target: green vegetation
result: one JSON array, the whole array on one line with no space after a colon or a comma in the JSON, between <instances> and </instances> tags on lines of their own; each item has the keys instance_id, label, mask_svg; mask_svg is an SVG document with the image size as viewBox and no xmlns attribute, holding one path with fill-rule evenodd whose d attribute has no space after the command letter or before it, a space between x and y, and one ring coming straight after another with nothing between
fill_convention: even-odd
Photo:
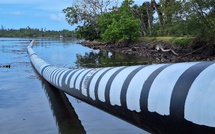
<instances>
[{"instance_id":1,"label":"green vegetation","mask_svg":"<svg viewBox=\"0 0 215 134\"><path fill-rule=\"evenodd\" d=\"M137 40L139 41L145 41L150 42L154 41L157 42L161 41L173 43L175 44L184 47L182 46L186 46L190 44L194 41L195 38L191 37L142 37Z\"/></svg>"},{"instance_id":2,"label":"green vegetation","mask_svg":"<svg viewBox=\"0 0 215 134\"><path fill-rule=\"evenodd\" d=\"M192 43L194 39L195 38L187 37L179 38L181 37L177 38L176 37L173 41L173 43L178 44L178 45L184 47L182 46L186 46Z\"/></svg>"},{"instance_id":3,"label":"green vegetation","mask_svg":"<svg viewBox=\"0 0 215 134\"><path fill-rule=\"evenodd\" d=\"M59 36L68 37L75 37L75 35L74 31L64 30L58 31L42 29L34 29L29 27L25 28L22 28L18 30L14 29L6 29L2 26L1 25L0 33L0 37L61 37Z\"/></svg>"},{"instance_id":4,"label":"green vegetation","mask_svg":"<svg viewBox=\"0 0 215 134\"><path fill-rule=\"evenodd\" d=\"M133 5L134 0L124 0L120 7L115 0L106 0L102 1L94 0L76 0L73 6L67 8L62 11L66 14L66 18L69 24L82 24L76 29L77 37L89 40L96 40L110 42L114 43L134 41L139 39L139 37L153 37L158 37L155 39L164 38L161 40L166 40L183 46L190 43L194 39L201 41L208 42L214 42L215 32L215 0L188 0L190 1L182 0L159 0L159 2L152 0L145 2L141 5ZM170 39L166 38L170 36Z\"/></svg>"},{"instance_id":5,"label":"green vegetation","mask_svg":"<svg viewBox=\"0 0 215 134\"><path fill-rule=\"evenodd\" d=\"M130 5L134 2L130 1L125 1L121 4L123 5L116 11L105 13L103 15L99 16L98 20L99 28L101 29L100 32L101 32L100 37L103 41L108 42L114 42L129 41L133 41L137 39L140 35L139 33L140 29L140 22L139 20L134 18L132 11L132 10L130 7Z\"/></svg>"}]
</instances>

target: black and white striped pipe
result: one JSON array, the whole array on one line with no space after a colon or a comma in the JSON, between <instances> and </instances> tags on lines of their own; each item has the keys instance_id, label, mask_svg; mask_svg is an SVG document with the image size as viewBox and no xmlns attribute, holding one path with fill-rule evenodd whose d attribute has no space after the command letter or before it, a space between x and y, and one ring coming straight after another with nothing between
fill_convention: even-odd
<instances>
[{"instance_id":1,"label":"black and white striped pipe","mask_svg":"<svg viewBox=\"0 0 215 134\"><path fill-rule=\"evenodd\" d=\"M129 66L116 67L98 68L76 69L58 68L47 63L38 56L32 49L33 40L27 48L27 49L31 62L40 75L57 88L83 101L107 112L135 125L152 133L215 133L215 62L191 62L183 63L165 64Z\"/></svg>"}]
</instances>

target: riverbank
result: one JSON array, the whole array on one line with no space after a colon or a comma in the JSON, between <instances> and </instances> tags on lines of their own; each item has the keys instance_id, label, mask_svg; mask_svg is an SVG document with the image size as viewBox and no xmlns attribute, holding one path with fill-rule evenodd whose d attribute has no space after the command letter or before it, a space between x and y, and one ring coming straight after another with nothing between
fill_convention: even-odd
<instances>
[{"instance_id":1,"label":"riverbank","mask_svg":"<svg viewBox=\"0 0 215 134\"><path fill-rule=\"evenodd\" d=\"M161 40L161 39L154 40L150 40L146 39L148 40L140 40L136 42L130 43L124 44L126 43L120 44L111 44L107 43L99 42L84 41L79 44L81 44L90 48L95 49L104 50L106 51L119 53L129 55L136 55L142 57L149 57L153 59L156 63L170 63L181 62L202 61L210 61L215 60L215 48L212 44L208 43L200 42L190 42L192 41L186 42L184 42L188 44L184 45L170 41Z\"/></svg>"}]
</instances>

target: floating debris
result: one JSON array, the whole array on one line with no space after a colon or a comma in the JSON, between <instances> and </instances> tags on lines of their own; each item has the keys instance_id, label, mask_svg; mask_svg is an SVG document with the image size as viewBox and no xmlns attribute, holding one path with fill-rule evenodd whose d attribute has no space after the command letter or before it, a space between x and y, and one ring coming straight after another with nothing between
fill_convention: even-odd
<instances>
[{"instance_id":1,"label":"floating debris","mask_svg":"<svg viewBox=\"0 0 215 134\"><path fill-rule=\"evenodd\" d=\"M0 65L0 68L10 68L11 67L9 63L8 65Z\"/></svg>"}]
</instances>

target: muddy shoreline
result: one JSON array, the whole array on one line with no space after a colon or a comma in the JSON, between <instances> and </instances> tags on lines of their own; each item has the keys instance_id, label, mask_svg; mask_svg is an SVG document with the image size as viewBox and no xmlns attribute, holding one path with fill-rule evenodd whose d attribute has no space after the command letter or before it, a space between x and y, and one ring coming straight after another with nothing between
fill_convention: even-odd
<instances>
[{"instance_id":1,"label":"muddy shoreline","mask_svg":"<svg viewBox=\"0 0 215 134\"><path fill-rule=\"evenodd\" d=\"M215 47L211 45L205 44L201 42L196 43L192 45L185 46L181 46L174 44L162 41L156 42L149 42L143 41L134 43L122 44L110 44L99 42L85 41L78 43L80 44L96 50L104 50L106 51L119 53L127 55L136 55L142 57L149 57L155 61L155 63L169 63L184 62L205 61L211 61L215 60ZM157 48L158 46L163 49L162 50L158 48Z\"/></svg>"}]
</instances>

